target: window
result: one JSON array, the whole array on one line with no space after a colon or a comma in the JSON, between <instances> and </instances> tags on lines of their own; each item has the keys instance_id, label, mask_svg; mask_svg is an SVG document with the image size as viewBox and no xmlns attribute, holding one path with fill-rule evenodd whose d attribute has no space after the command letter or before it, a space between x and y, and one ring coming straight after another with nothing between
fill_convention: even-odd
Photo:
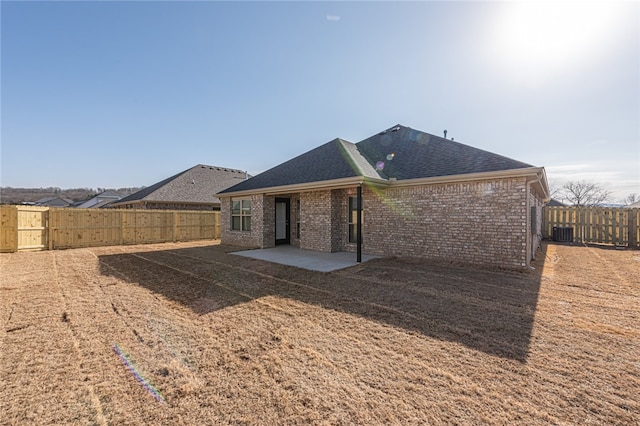
<instances>
[{"instance_id":1,"label":"window","mask_svg":"<svg viewBox=\"0 0 640 426\"><path fill-rule=\"evenodd\" d=\"M241 200L232 200L231 223L231 230L247 231L251 231L251 200L245 199Z\"/></svg>"},{"instance_id":2,"label":"window","mask_svg":"<svg viewBox=\"0 0 640 426\"><path fill-rule=\"evenodd\" d=\"M357 197L353 196L354 197L349 197L349 209L348 213L349 235L349 243L357 243ZM364 222L363 217L363 213L361 216L362 222Z\"/></svg>"},{"instance_id":3,"label":"window","mask_svg":"<svg viewBox=\"0 0 640 426\"><path fill-rule=\"evenodd\" d=\"M296 238L299 239L300 237L300 216L301 210L300 199L296 200Z\"/></svg>"}]
</instances>

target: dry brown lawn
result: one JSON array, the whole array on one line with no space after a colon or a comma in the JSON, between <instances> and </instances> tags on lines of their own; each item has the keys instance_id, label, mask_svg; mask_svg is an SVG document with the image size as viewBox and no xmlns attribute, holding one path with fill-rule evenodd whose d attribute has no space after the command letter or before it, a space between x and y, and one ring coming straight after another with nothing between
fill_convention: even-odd
<instances>
[{"instance_id":1,"label":"dry brown lawn","mask_svg":"<svg viewBox=\"0 0 640 426\"><path fill-rule=\"evenodd\" d=\"M0 254L0 424L251 424L260 425L283 424L638 424L640 417L640 251L548 244L538 257L535 271L524 273L497 271L403 259L380 259L334 273L318 273L227 254L235 248L205 242ZM162 400L156 400L119 358L113 346L119 346L142 377L160 393Z\"/></svg>"}]
</instances>

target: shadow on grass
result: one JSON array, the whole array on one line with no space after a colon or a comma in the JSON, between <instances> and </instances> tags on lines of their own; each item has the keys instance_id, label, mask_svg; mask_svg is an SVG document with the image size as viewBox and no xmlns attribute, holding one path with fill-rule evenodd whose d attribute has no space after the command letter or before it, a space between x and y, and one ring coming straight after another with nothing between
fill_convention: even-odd
<instances>
[{"instance_id":1,"label":"shadow on grass","mask_svg":"<svg viewBox=\"0 0 640 426\"><path fill-rule=\"evenodd\" d=\"M101 274L114 276L145 288L188 307L198 314L205 314L267 296L287 298L333 310L362 317L442 340L455 342L492 355L524 362L528 354L546 249L546 243L538 253L534 271L524 273L486 270L455 264L433 263L408 259L378 259L347 269L329 273L323 273L227 254L239 248L221 245L99 256Z\"/></svg>"}]
</instances>

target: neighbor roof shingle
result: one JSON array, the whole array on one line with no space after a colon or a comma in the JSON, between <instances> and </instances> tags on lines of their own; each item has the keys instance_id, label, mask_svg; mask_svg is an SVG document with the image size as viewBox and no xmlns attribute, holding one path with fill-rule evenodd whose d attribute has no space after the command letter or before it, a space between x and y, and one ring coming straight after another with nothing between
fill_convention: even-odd
<instances>
[{"instance_id":1,"label":"neighbor roof shingle","mask_svg":"<svg viewBox=\"0 0 640 426\"><path fill-rule=\"evenodd\" d=\"M188 203L219 203L219 199L215 196L216 192L220 191L246 179L247 175L244 171L208 165L199 164L191 168L141 190L119 200L115 204L120 204L129 202L142 201Z\"/></svg>"}]
</instances>

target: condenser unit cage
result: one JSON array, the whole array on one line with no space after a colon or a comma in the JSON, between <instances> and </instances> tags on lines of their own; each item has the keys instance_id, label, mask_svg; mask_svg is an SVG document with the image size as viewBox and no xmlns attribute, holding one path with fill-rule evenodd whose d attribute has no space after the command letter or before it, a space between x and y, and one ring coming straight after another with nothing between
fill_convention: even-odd
<instances>
[{"instance_id":1,"label":"condenser unit cage","mask_svg":"<svg viewBox=\"0 0 640 426\"><path fill-rule=\"evenodd\" d=\"M553 227L553 241L560 242L573 242L573 227Z\"/></svg>"}]
</instances>

